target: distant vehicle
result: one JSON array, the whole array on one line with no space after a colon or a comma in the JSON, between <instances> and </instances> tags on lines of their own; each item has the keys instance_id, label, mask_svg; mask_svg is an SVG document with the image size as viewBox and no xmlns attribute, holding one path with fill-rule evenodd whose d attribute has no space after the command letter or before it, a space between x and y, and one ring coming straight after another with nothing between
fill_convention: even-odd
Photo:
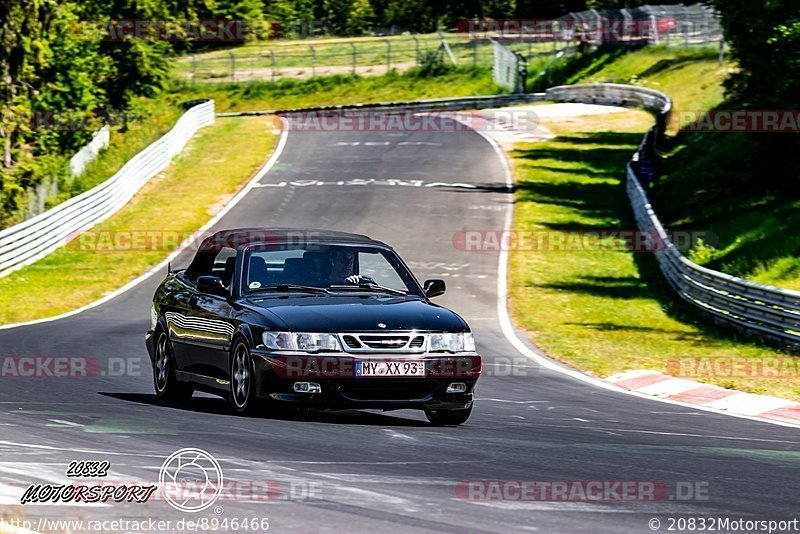
<instances>
[{"instance_id":1,"label":"distant vehicle","mask_svg":"<svg viewBox=\"0 0 800 534\"><path fill-rule=\"evenodd\" d=\"M155 390L159 399L189 399L196 389L226 396L236 413L252 413L258 405L284 404L329 409L374 408L388 410L410 408L423 410L431 424L457 425L467 421L472 409L474 387L482 367L469 326L459 315L429 300L445 292L444 280L427 280L422 287L390 246L362 235L316 230L270 229L239 229L218 232L203 241L188 269L170 272L155 293L146 343L152 361Z\"/></svg>"}]
</instances>

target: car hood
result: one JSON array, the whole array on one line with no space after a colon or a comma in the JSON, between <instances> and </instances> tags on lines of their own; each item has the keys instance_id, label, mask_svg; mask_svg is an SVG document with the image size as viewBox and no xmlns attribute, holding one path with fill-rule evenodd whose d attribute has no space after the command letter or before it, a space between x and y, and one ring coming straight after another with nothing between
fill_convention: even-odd
<instances>
[{"instance_id":1,"label":"car hood","mask_svg":"<svg viewBox=\"0 0 800 534\"><path fill-rule=\"evenodd\" d=\"M247 301L251 306L270 318L276 318L285 324L286 328L292 331L321 332L357 332L372 331L381 332L414 330L427 331L466 331L466 325L458 315L447 309L413 297L371 296L302 296L257 298ZM382 329L379 324L386 325Z\"/></svg>"}]
</instances>

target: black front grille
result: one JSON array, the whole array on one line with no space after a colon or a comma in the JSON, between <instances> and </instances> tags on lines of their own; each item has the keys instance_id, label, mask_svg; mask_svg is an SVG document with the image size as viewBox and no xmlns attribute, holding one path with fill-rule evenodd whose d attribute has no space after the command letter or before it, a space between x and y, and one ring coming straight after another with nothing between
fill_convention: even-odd
<instances>
[{"instance_id":1,"label":"black front grille","mask_svg":"<svg viewBox=\"0 0 800 534\"><path fill-rule=\"evenodd\" d=\"M409 336L370 336L366 335L360 337L361 342L372 349L379 349L384 350L399 349L405 347L409 340Z\"/></svg>"},{"instance_id":2,"label":"black front grille","mask_svg":"<svg viewBox=\"0 0 800 534\"><path fill-rule=\"evenodd\" d=\"M424 337L422 336L418 336L413 339L409 345L410 348L419 348L423 346L424 342Z\"/></svg>"},{"instance_id":3,"label":"black front grille","mask_svg":"<svg viewBox=\"0 0 800 534\"><path fill-rule=\"evenodd\" d=\"M344 335L343 339L347 346L351 349L358 349L362 347L361 343L353 336L349 335Z\"/></svg>"},{"instance_id":4,"label":"black front grille","mask_svg":"<svg viewBox=\"0 0 800 534\"><path fill-rule=\"evenodd\" d=\"M365 378L358 381L350 382L342 385L340 390L343 395L351 399L364 401L371 400L419 400L430 396L433 390L433 384L423 379L398 378L384 379Z\"/></svg>"}]
</instances>

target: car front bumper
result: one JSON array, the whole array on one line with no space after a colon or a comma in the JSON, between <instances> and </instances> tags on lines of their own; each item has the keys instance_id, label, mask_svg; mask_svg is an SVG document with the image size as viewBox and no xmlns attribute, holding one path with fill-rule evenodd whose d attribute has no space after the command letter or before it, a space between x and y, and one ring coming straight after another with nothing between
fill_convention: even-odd
<instances>
[{"instance_id":1,"label":"car front bumper","mask_svg":"<svg viewBox=\"0 0 800 534\"><path fill-rule=\"evenodd\" d=\"M409 408L439 410L464 409L469 408L473 401L473 390L481 371L481 357L474 353L446 355L440 353L379 355L372 354L364 358L351 354L330 356L311 355L304 353L278 353L254 349L255 384L258 397L289 404L296 404L330 409L371 408L387 410ZM359 377L354 374L355 362L359 360L398 361L422 361L425 365L425 376ZM298 393L293 390L294 382L312 382L320 385L321 393ZM447 387L454 383L464 383L465 391L457 393L447 393Z\"/></svg>"}]
</instances>

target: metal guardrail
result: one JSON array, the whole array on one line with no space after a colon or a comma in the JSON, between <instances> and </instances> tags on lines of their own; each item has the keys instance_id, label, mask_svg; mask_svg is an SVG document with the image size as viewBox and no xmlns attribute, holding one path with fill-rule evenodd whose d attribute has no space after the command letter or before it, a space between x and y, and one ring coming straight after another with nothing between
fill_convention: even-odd
<instances>
[{"instance_id":1,"label":"metal guardrail","mask_svg":"<svg viewBox=\"0 0 800 534\"><path fill-rule=\"evenodd\" d=\"M518 93L514 94L445 98L417 100L413 101L389 102L296 108L280 110L269 110L219 113L216 117L227 117L273 115L288 115L306 113L366 112L387 112L396 113L406 111L422 112L431 111L450 111L480 109L499 107L526 103L543 102L547 99L545 93Z\"/></svg>"},{"instance_id":2,"label":"metal guardrail","mask_svg":"<svg viewBox=\"0 0 800 534\"><path fill-rule=\"evenodd\" d=\"M663 275L675 292L684 300L720 322L734 327L739 330L797 350L800 345L800 292L756 283L697 265L684 257L671 241L656 214L642 185L642 179L648 180L647 173L654 155L656 146L664 134L672 107L671 101L667 95L650 89L614 84L592 84L554 87L546 92L548 100L567 102L578 102L643 108L656 114L656 123L646 134L627 167L627 192L639 230L658 237L659 241L655 254Z\"/></svg>"},{"instance_id":3,"label":"metal guardrail","mask_svg":"<svg viewBox=\"0 0 800 534\"><path fill-rule=\"evenodd\" d=\"M125 205L144 184L168 166L174 156L178 154L198 129L213 123L215 118L213 99L192 107L181 116L170 131L126 162L118 172L101 184L35 217L0 232L0 277L38 260L62 246L79 233L88 229L112 215Z\"/></svg>"},{"instance_id":4,"label":"metal guardrail","mask_svg":"<svg viewBox=\"0 0 800 534\"><path fill-rule=\"evenodd\" d=\"M70 171L73 176L80 176L84 171L87 165L94 160L100 151L108 147L110 140L110 126L107 124L94 133L91 141L70 158L69 163Z\"/></svg>"}]
</instances>

